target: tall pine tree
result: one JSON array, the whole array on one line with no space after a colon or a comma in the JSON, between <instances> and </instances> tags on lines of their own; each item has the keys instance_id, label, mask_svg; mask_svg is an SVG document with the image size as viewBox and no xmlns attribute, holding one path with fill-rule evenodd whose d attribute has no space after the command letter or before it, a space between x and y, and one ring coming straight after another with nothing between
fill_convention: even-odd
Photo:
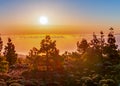
<instances>
[{"instance_id":1,"label":"tall pine tree","mask_svg":"<svg viewBox=\"0 0 120 86\"><path fill-rule=\"evenodd\" d=\"M1 56L1 52L3 47L3 42L1 36L0 37L0 54Z\"/></svg>"},{"instance_id":2,"label":"tall pine tree","mask_svg":"<svg viewBox=\"0 0 120 86\"><path fill-rule=\"evenodd\" d=\"M114 35L114 31L113 30L115 29L111 28L109 29L110 31L108 35L108 39L107 42L108 42L106 46L105 45L103 52L104 50L104 54L108 56L106 57L108 57L110 61L112 61L113 64L115 64L119 62L118 58L119 59L120 58L118 52L118 45L116 45L116 40Z\"/></svg>"},{"instance_id":3,"label":"tall pine tree","mask_svg":"<svg viewBox=\"0 0 120 86\"><path fill-rule=\"evenodd\" d=\"M10 38L8 38L8 42L6 47L5 45L5 49L4 53L3 53L6 58L6 59L9 63L9 67L10 66L16 63L17 59L17 55L15 49L15 47Z\"/></svg>"},{"instance_id":4,"label":"tall pine tree","mask_svg":"<svg viewBox=\"0 0 120 86\"><path fill-rule=\"evenodd\" d=\"M40 53L44 53L46 58L46 68L48 72L49 70L51 66L50 65L52 64L50 64L52 60L53 64L54 62L57 68L60 67L60 60L59 55L59 51L56 47L56 41L52 41L50 36L49 35L45 37L46 38L42 40L40 44ZM53 66L52 68L54 69Z\"/></svg>"}]
</instances>

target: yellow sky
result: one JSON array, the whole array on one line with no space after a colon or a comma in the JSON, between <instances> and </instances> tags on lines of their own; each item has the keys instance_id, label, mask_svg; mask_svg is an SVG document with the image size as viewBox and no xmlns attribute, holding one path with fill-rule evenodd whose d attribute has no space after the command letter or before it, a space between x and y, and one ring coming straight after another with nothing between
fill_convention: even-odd
<instances>
[{"instance_id":1,"label":"yellow sky","mask_svg":"<svg viewBox=\"0 0 120 86\"><path fill-rule=\"evenodd\" d=\"M116 6L119 6L119 2L115 2L115 3L109 1L110 3L111 4L106 4L109 2L104 2L103 0L90 3L92 2L88 0L86 1L76 0L72 1L64 0L55 1L45 0L36 0L32 1L26 0L19 0L21 1L15 0L11 1L7 0L2 0L4 1L0 1L0 30L2 34L10 34L8 33L16 34L20 34L31 33L29 34L36 33L34 34L41 33L63 33L65 34L70 33L74 34L75 33L87 33L98 32L102 30L106 32L107 32L110 27L111 27L115 28L116 32L119 32L119 28L120 26L119 21L120 23L120 19L119 14L120 16L119 8ZM42 16L46 16L48 19L48 24L47 24L44 26L40 24L39 19Z\"/></svg>"}]
</instances>

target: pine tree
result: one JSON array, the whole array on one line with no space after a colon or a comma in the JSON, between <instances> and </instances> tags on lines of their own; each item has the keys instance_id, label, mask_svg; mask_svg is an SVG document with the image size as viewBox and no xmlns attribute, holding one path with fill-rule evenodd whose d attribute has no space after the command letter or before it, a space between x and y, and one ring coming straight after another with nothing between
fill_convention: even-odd
<instances>
[{"instance_id":1,"label":"pine tree","mask_svg":"<svg viewBox=\"0 0 120 86\"><path fill-rule=\"evenodd\" d=\"M26 58L26 60L29 65L29 66L31 69L32 70L39 70L39 65L40 67L39 63L40 64L42 60L40 55L38 55L38 49L34 47L31 49L30 50L29 54Z\"/></svg>"},{"instance_id":2,"label":"pine tree","mask_svg":"<svg viewBox=\"0 0 120 86\"><path fill-rule=\"evenodd\" d=\"M44 53L46 58L46 63L47 71L49 71L49 70L51 66L50 67L51 63L50 65L51 61L53 63L55 63L54 66L56 65L56 67L60 65L59 59L61 59L57 57L59 57L59 51L56 47L56 41L52 41L50 36L46 36L45 39L42 40L40 44L40 53ZM54 69L53 67L52 69Z\"/></svg>"},{"instance_id":3,"label":"pine tree","mask_svg":"<svg viewBox=\"0 0 120 86\"><path fill-rule=\"evenodd\" d=\"M100 51L100 55L103 61L103 50L106 44L105 42L104 35L103 31L101 31L100 34L100 42L99 47L100 45L99 49Z\"/></svg>"},{"instance_id":4,"label":"pine tree","mask_svg":"<svg viewBox=\"0 0 120 86\"><path fill-rule=\"evenodd\" d=\"M100 33L100 42L101 50L105 44L104 34L102 30Z\"/></svg>"},{"instance_id":5,"label":"pine tree","mask_svg":"<svg viewBox=\"0 0 120 86\"><path fill-rule=\"evenodd\" d=\"M0 37L0 54L1 56L1 52L3 47L3 42L1 36Z\"/></svg>"},{"instance_id":6,"label":"pine tree","mask_svg":"<svg viewBox=\"0 0 120 86\"><path fill-rule=\"evenodd\" d=\"M103 52L103 47L104 49L105 43L104 34L102 30L100 33L100 37L99 39L95 33L93 33L93 40L92 38L90 45L91 43L90 47L98 54L102 56Z\"/></svg>"},{"instance_id":7,"label":"pine tree","mask_svg":"<svg viewBox=\"0 0 120 86\"><path fill-rule=\"evenodd\" d=\"M80 43L78 40L77 45L77 51L83 54L87 49L89 46L89 45L86 39L82 39L82 41Z\"/></svg>"},{"instance_id":8,"label":"pine tree","mask_svg":"<svg viewBox=\"0 0 120 86\"><path fill-rule=\"evenodd\" d=\"M113 28L110 28L110 31L108 35L108 43L111 48L116 49L117 49L117 46L115 45L116 41L113 30Z\"/></svg>"},{"instance_id":9,"label":"pine tree","mask_svg":"<svg viewBox=\"0 0 120 86\"><path fill-rule=\"evenodd\" d=\"M111 60L109 61L113 61L111 62L116 64L119 60L118 61L119 57L118 50L117 51L118 45L114 44L116 43L115 35L114 37L114 31L113 30L115 29L111 28L110 27L110 31L108 35L108 39L107 42L108 42L106 46L104 48L104 54L108 56L107 57Z\"/></svg>"},{"instance_id":10,"label":"pine tree","mask_svg":"<svg viewBox=\"0 0 120 86\"><path fill-rule=\"evenodd\" d=\"M30 64L31 69L36 70L42 70L47 71L56 70L60 68L61 66L61 60L63 60L61 56L60 58L59 51L56 47L56 41L52 41L50 37L51 36L46 36L45 39L42 40L40 44L40 49L38 49L34 47L34 48L30 50L29 55L28 54L26 61L27 59L29 66Z\"/></svg>"},{"instance_id":11,"label":"pine tree","mask_svg":"<svg viewBox=\"0 0 120 86\"><path fill-rule=\"evenodd\" d=\"M96 34L93 32L93 39L91 41L91 47L96 50L97 49L99 49L99 43L100 43L99 39L98 39Z\"/></svg>"},{"instance_id":12,"label":"pine tree","mask_svg":"<svg viewBox=\"0 0 120 86\"><path fill-rule=\"evenodd\" d=\"M15 47L10 38L8 38L8 42L6 47L5 45L5 49L4 53L3 53L6 58L6 59L9 63L9 67L10 66L16 63L17 59L17 55L15 49Z\"/></svg>"}]
</instances>

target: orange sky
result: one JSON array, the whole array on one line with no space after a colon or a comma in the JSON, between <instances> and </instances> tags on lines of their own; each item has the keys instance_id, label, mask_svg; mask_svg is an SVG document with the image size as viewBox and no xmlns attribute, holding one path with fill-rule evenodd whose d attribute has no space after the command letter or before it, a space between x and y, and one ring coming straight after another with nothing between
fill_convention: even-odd
<instances>
[{"instance_id":1,"label":"orange sky","mask_svg":"<svg viewBox=\"0 0 120 86\"><path fill-rule=\"evenodd\" d=\"M35 33L33 34L42 33L58 33L71 34L80 33L87 33L98 32L102 30L106 32L107 32L110 27L116 28L115 29L118 34L120 31L119 32L120 23L119 25L120 19L119 4L120 2L112 0L108 2L109 1L100 0L102 1L90 0L92 1L86 0L75 0L71 1L65 0L58 0L54 1L48 0L36 0L32 1L26 0L10 0L12 1L6 0L0 0L0 30L1 34L30 34ZM48 24L47 24L44 26L40 24L39 20L40 16L44 16L48 17Z\"/></svg>"},{"instance_id":2,"label":"orange sky","mask_svg":"<svg viewBox=\"0 0 120 86\"><path fill-rule=\"evenodd\" d=\"M12 40L12 41L15 45L16 52L20 54L26 54L24 55L28 54L29 50L33 48L34 47L38 48L38 49L40 48L40 44L41 40L45 38L46 34L37 34L31 35L32 34L28 35L2 35L2 39L4 44L4 47L7 43L7 39L9 36ZM69 52L76 50L77 48L76 44L77 42L78 41L79 41L83 38L87 38L85 39L89 40L93 37L88 35L72 34L47 34L50 35L52 40L56 40L56 44L57 48L61 51L59 52L62 53L65 51L71 51Z\"/></svg>"},{"instance_id":3,"label":"orange sky","mask_svg":"<svg viewBox=\"0 0 120 86\"><path fill-rule=\"evenodd\" d=\"M102 30L103 32L108 33L110 27L114 27L115 33L120 33L120 28L119 30L120 24L120 1L118 0L0 0L0 33L3 37L4 45L6 44L8 36L9 38L10 36L16 46L16 49L19 54L19 52L23 53L27 54L27 53L32 47L36 47L39 48L39 44L42 38L41 37L39 38L38 36L44 34L44 37L47 33L52 35L57 34L56 36L64 36L64 38L52 38L56 40L57 40L57 46L61 51L70 50L75 50L76 48L76 42L80 40L81 40L82 37L87 38L90 38L85 36L84 35L87 34L92 34L93 32L98 33ZM48 19L48 24L44 25L40 24L39 20L41 16L46 16ZM25 37L18 37L14 36L15 34L24 34L26 36ZM30 33L30 37L35 34L37 38L29 38L29 37L25 38ZM11 33L13 36L7 35ZM81 35L81 34L85 34L82 36ZM73 34L77 34L77 36L75 35ZM6 35L3 34L8 34ZM16 35L19 36L21 35Z\"/></svg>"},{"instance_id":4,"label":"orange sky","mask_svg":"<svg viewBox=\"0 0 120 86\"><path fill-rule=\"evenodd\" d=\"M88 25L84 26L70 25L44 25L46 26L33 25L35 26L31 25L33 26L27 25L23 25L25 26L18 25L18 26L16 25L12 25L14 26L10 26L0 27L4 29L1 29L1 34L92 34L94 32L99 33L101 30L105 32L106 33L108 33L110 27L98 26L94 27L96 26ZM115 27L115 31L117 34L119 29L117 27L116 29Z\"/></svg>"}]
</instances>

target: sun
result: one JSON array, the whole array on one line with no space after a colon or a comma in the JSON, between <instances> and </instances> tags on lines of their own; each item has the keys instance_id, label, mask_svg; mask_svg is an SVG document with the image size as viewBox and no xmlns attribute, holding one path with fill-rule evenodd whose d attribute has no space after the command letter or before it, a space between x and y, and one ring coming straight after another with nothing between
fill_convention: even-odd
<instances>
[{"instance_id":1,"label":"sun","mask_svg":"<svg viewBox=\"0 0 120 86\"><path fill-rule=\"evenodd\" d=\"M48 24L48 18L45 16L41 16L39 20L40 22L40 24L44 25Z\"/></svg>"}]
</instances>

